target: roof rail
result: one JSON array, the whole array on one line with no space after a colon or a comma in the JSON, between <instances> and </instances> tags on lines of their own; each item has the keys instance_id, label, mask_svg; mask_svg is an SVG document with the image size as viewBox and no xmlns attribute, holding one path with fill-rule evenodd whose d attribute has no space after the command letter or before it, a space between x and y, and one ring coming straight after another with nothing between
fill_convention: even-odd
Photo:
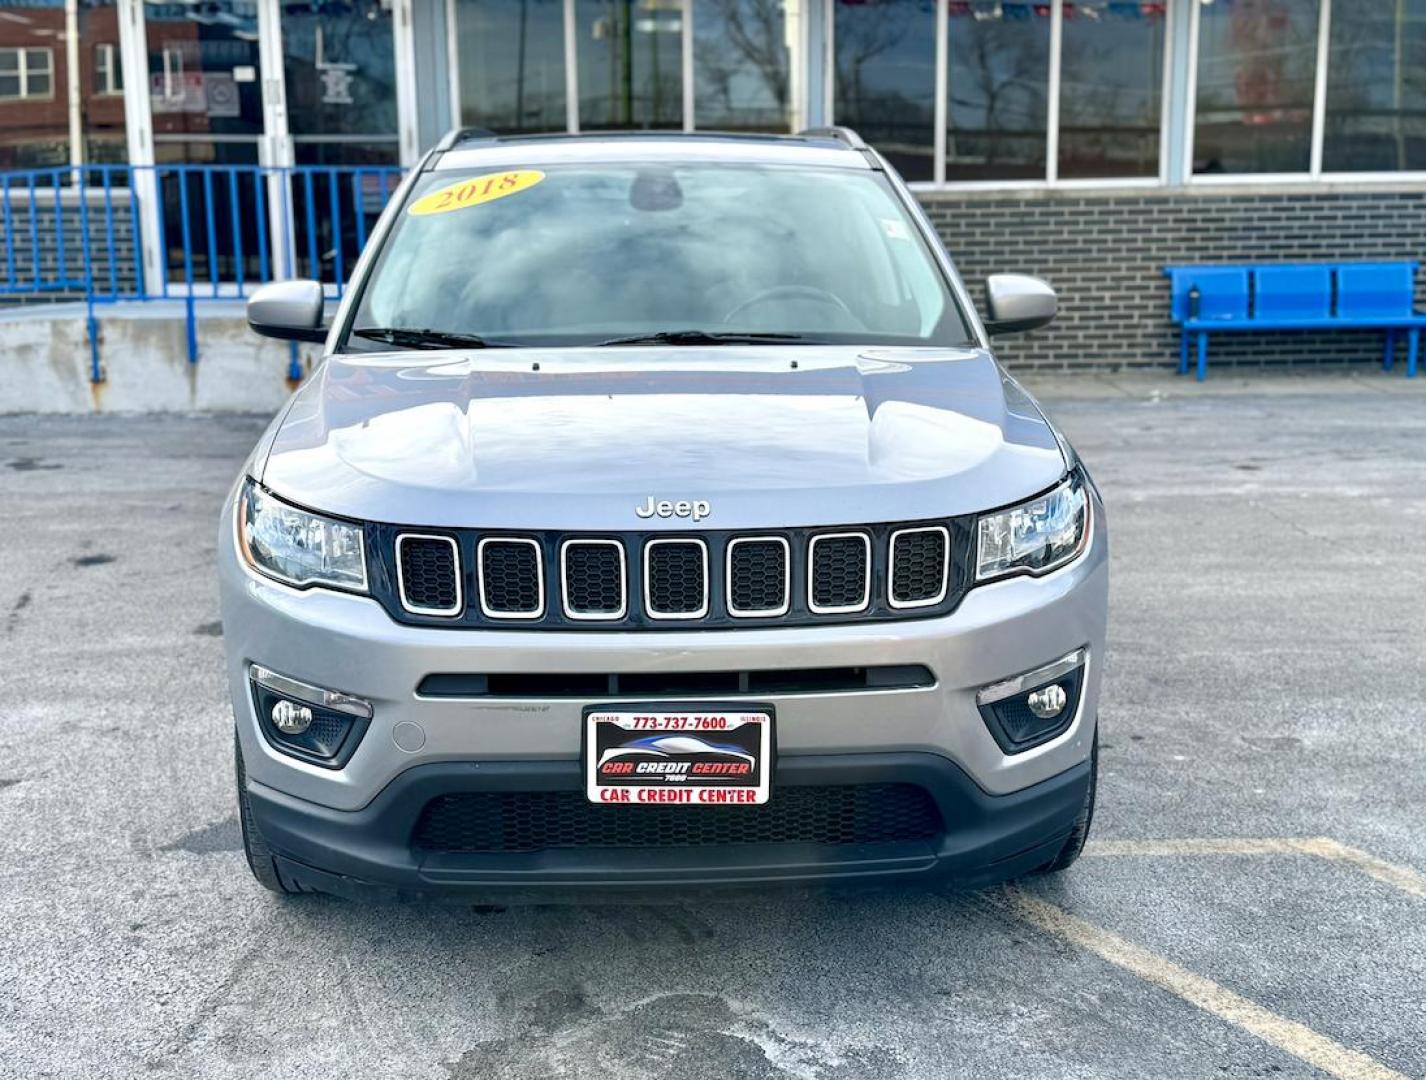
<instances>
[{"instance_id":1,"label":"roof rail","mask_svg":"<svg viewBox=\"0 0 1426 1080\"><path fill-rule=\"evenodd\" d=\"M487 129L475 127L464 127L450 129L439 141L433 149L440 151L445 151L462 142L472 140L493 139L498 137L496 133Z\"/></svg>"},{"instance_id":2,"label":"roof rail","mask_svg":"<svg viewBox=\"0 0 1426 1080\"><path fill-rule=\"evenodd\" d=\"M854 129L846 126L821 126L805 129L797 133L801 137L815 137L830 138L844 143L852 149L859 150L865 150L869 149L868 145Z\"/></svg>"}]
</instances>

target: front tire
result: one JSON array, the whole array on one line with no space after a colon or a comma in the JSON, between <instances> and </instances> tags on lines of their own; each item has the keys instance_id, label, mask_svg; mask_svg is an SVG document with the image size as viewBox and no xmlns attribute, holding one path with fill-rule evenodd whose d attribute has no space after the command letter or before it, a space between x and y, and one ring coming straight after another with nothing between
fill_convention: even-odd
<instances>
[{"instance_id":1,"label":"front tire","mask_svg":"<svg viewBox=\"0 0 1426 1080\"><path fill-rule=\"evenodd\" d=\"M274 893L291 896L299 891L284 884L278 871L276 862L260 833L252 814L247 790L245 768L240 744L235 733L235 769L240 822L244 853L252 874L263 887Z\"/></svg>"},{"instance_id":2,"label":"front tire","mask_svg":"<svg viewBox=\"0 0 1426 1080\"><path fill-rule=\"evenodd\" d=\"M1084 802L1064 845L1054 859L1037 870L1035 874L1049 874L1058 873L1068 868L1078 860L1087 840L1092 825L1097 793L1098 753L1098 728L1096 720L1096 729L1092 746L1089 787Z\"/></svg>"}]
</instances>

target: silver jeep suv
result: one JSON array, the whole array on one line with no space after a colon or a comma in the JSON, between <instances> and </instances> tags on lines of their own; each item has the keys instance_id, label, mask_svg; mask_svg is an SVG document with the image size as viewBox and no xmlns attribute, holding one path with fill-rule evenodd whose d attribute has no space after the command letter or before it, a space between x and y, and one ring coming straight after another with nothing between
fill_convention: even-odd
<instances>
[{"instance_id":1,"label":"silver jeep suv","mask_svg":"<svg viewBox=\"0 0 1426 1080\"><path fill-rule=\"evenodd\" d=\"M236 715L238 796L248 862L270 889L372 896L578 895L590 889L887 881L977 884L1069 865L1084 845L1095 800L1096 722L1106 625L1107 539L1099 494L1069 445L990 353L988 335L1040 326L1055 314L1055 294L1036 278L991 276L983 321L917 202L883 158L844 128L784 137L652 134L507 138L453 132L409 174L378 222L329 327L316 282L267 285L247 306L251 327L267 336L325 342L326 358L258 442L223 509L219 558L229 681Z\"/></svg>"}]
</instances>

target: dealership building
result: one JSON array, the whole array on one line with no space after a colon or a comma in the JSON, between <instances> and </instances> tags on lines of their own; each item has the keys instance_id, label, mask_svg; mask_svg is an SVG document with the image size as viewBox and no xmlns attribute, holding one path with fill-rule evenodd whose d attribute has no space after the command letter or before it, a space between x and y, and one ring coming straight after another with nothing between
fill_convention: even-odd
<instances>
[{"instance_id":1,"label":"dealership building","mask_svg":"<svg viewBox=\"0 0 1426 1080\"><path fill-rule=\"evenodd\" d=\"M70 269L55 280L73 286L76 235L101 215L109 235L104 270L115 288L152 294L159 283L244 282L291 272L338 282L350 269L371 213L396 177L453 125L506 133L627 130L783 132L831 124L854 127L910 180L968 280L1002 269L1042 274L1060 290L1064 314L1053 327L1006 344L1007 361L1024 366L1173 364L1177 356L1162 267L1179 262L1418 258L1426 233L1426 0L1052 0L303 0L34 0L0 5L0 144L10 296L26 299L25 265L50 267L66 242ZM1279 334L1225 342L1215 362L1364 360L1380 352L1370 335ZM284 240L267 220L279 205L310 236ZM60 206L50 240L28 207Z\"/></svg>"}]
</instances>

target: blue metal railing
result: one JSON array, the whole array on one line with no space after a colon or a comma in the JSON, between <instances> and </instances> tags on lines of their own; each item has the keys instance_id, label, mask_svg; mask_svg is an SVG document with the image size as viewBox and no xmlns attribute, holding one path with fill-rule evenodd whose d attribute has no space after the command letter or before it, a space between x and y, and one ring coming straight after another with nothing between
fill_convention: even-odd
<instances>
[{"instance_id":1,"label":"blue metal railing","mask_svg":"<svg viewBox=\"0 0 1426 1080\"><path fill-rule=\"evenodd\" d=\"M169 164L152 166L94 165L0 173L0 215L3 219L5 250L0 295L22 300L46 294L84 297L94 382L103 381L95 307L125 301L181 300L185 305L188 358L198 360L196 302L244 299L258 285L273 279L304 277L325 282L334 298L342 295L346 276L401 176L398 166L266 166ZM152 228L159 273L145 275L143 252L146 228ZM292 375L298 377L295 345L291 351Z\"/></svg>"}]
</instances>

